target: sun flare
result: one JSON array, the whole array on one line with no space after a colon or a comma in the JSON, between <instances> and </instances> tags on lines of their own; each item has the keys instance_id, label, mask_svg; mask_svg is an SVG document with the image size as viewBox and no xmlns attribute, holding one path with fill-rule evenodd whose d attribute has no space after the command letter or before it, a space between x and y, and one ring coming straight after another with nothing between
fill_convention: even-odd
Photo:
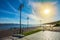
<instances>
[{"instance_id":1,"label":"sun flare","mask_svg":"<svg viewBox=\"0 0 60 40\"><path fill-rule=\"evenodd\" d=\"M57 12L57 7L53 4L49 2L50 3L41 3L40 5L36 4L38 5L34 8L36 8L36 13L35 14L39 17L40 17L44 20L46 20L43 22L49 22L53 21L55 16ZM48 19L48 20L47 21L47 19Z\"/></svg>"},{"instance_id":2,"label":"sun flare","mask_svg":"<svg viewBox=\"0 0 60 40\"><path fill-rule=\"evenodd\" d=\"M43 18L50 18L54 17L54 16L56 12L56 7L50 3L45 3L41 5L40 8L37 9L38 15L39 15Z\"/></svg>"},{"instance_id":3,"label":"sun flare","mask_svg":"<svg viewBox=\"0 0 60 40\"><path fill-rule=\"evenodd\" d=\"M44 12L45 14L49 14L50 10L49 9L45 9Z\"/></svg>"}]
</instances>

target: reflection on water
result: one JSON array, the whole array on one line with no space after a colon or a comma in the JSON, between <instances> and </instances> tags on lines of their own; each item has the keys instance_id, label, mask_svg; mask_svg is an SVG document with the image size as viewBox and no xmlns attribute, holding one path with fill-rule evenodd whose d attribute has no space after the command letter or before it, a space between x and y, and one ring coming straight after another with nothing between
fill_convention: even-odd
<instances>
[{"instance_id":1,"label":"reflection on water","mask_svg":"<svg viewBox=\"0 0 60 40\"><path fill-rule=\"evenodd\" d=\"M50 31L45 31L42 33L41 33L40 37L41 35L40 39L43 40L60 40L60 32L56 32Z\"/></svg>"}]
</instances>

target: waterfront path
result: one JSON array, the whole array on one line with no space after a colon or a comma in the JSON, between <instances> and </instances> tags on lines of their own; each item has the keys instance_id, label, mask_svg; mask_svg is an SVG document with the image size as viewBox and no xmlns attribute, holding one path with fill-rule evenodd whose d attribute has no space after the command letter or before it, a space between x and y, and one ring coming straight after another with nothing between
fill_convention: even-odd
<instances>
[{"instance_id":1,"label":"waterfront path","mask_svg":"<svg viewBox=\"0 0 60 40\"><path fill-rule=\"evenodd\" d=\"M46 31L40 31L36 33L26 36L22 38L18 38L10 36L11 37L3 38L3 40L13 40L15 40L13 39L18 40L60 40L60 31L57 30L60 30L60 28L59 27L55 27L54 26L53 31L49 31L45 30Z\"/></svg>"},{"instance_id":2,"label":"waterfront path","mask_svg":"<svg viewBox=\"0 0 60 40\"><path fill-rule=\"evenodd\" d=\"M40 31L40 32L27 36L21 39L17 39L20 40L60 40L60 32L50 31Z\"/></svg>"}]
</instances>

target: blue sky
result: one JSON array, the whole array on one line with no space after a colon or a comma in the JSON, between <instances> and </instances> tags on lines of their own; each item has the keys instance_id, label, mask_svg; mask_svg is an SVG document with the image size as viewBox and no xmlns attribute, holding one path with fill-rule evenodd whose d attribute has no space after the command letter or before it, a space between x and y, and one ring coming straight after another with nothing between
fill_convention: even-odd
<instances>
[{"instance_id":1,"label":"blue sky","mask_svg":"<svg viewBox=\"0 0 60 40\"><path fill-rule=\"evenodd\" d=\"M41 3L43 3L47 2L45 3L49 2L55 4L56 8L57 8L57 12L55 16L54 17L54 21L56 21L60 20L60 0L48 0L50 1L46 0L0 0L0 23L19 23L19 19L20 21L19 17L20 15L18 9L21 3L25 4L24 5L24 8L22 10L22 17L21 21L22 19L22 24L26 24L27 22L27 17L29 17L29 23L32 24L39 24L41 22L39 20L43 19L40 17L39 18L35 15L38 15L35 13L37 13L35 8L32 7L36 6ZM43 23L45 21L44 19ZM32 4L33 4L33 5L32 6ZM52 18L51 17L51 19L52 19ZM49 18L49 20L50 20L50 19Z\"/></svg>"}]
</instances>

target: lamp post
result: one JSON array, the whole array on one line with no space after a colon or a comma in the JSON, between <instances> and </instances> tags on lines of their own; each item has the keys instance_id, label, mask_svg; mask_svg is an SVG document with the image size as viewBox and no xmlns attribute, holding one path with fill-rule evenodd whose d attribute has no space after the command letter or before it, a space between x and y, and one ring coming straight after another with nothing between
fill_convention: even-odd
<instances>
[{"instance_id":1,"label":"lamp post","mask_svg":"<svg viewBox=\"0 0 60 40\"><path fill-rule=\"evenodd\" d=\"M24 6L24 4L20 4L19 11L20 9L20 33L19 31L20 35L22 32L22 30L21 27L22 29L21 24L21 13L22 9Z\"/></svg>"},{"instance_id":2,"label":"lamp post","mask_svg":"<svg viewBox=\"0 0 60 40\"><path fill-rule=\"evenodd\" d=\"M41 19L40 21L40 28L41 26Z\"/></svg>"},{"instance_id":3,"label":"lamp post","mask_svg":"<svg viewBox=\"0 0 60 40\"><path fill-rule=\"evenodd\" d=\"M42 20L40 20L40 28L42 25ZM42 30L44 31L44 25Z\"/></svg>"},{"instance_id":4,"label":"lamp post","mask_svg":"<svg viewBox=\"0 0 60 40\"><path fill-rule=\"evenodd\" d=\"M29 17L27 17L27 29L28 31L29 23Z\"/></svg>"}]
</instances>

